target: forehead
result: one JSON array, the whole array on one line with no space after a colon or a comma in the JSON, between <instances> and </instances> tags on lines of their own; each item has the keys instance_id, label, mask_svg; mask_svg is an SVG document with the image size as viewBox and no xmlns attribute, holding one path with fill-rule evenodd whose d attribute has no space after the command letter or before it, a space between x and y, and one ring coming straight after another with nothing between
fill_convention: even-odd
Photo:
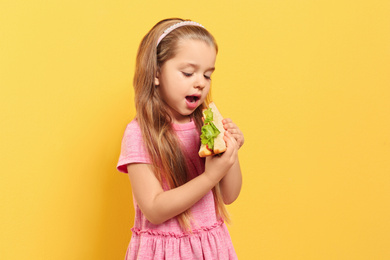
<instances>
[{"instance_id":1,"label":"forehead","mask_svg":"<svg viewBox=\"0 0 390 260\"><path fill-rule=\"evenodd\" d=\"M209 66L214 66L216 58L216 50L214 46L206 42L201 40L187 39L183 39L178 42L176 51L176 55L171 59L178 62L186 62L199 64L203 64Z\"/></svg>"}]
</instances>

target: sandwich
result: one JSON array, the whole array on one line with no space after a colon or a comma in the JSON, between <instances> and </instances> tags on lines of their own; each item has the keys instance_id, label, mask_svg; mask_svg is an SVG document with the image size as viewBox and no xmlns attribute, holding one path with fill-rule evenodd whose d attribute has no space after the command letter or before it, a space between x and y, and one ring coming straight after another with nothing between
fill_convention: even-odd
<instances>
[{"instance_id":1,"label":"sandwich","mask_svg":"<svg viewBox=\"0 0 390 260\"><path fill-rule=\"evenodd\" d=\"M201 133L200 137L201 141L201 146L198 153L200 157L205 157L213 155L220 154L226 151L226 144L223 138L225 130L222 122L223 118L216 106L212 101L208 108L203 110L203 116L204 120L203 125L201 129Z\"/></svg>"}]
</instances>

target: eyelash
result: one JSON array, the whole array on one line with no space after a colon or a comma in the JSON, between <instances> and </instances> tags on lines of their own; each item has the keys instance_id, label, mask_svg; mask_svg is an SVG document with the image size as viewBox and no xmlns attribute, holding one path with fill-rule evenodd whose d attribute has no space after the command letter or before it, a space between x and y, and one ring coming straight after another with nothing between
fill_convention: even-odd
<instances>
[{"instance_id":1,"label":"eyelash","mask_svg":"<svg viewBox=\"0 0 390 260\"><path fill-rule=\"evenodd\" d=\"M190 73L182 72L185 77L191 77L193 74L194 73ZM204 75L204 76L207 80L211 80L211 77L209 76Z\"/></svg>"}]
</instances>

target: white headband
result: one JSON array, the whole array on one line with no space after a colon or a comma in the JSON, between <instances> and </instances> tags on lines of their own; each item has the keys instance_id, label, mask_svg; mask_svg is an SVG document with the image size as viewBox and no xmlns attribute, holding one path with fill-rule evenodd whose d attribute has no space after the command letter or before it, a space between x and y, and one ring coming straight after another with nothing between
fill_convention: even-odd
<instances>
[{"instance_id":1,"label":"white headband","mask_svg":"<svg viewBox=\"0 0 390 260\"><path fill-rule=\"evenodd\" d=\"M163 33L159 38L157 42L156 47L157 47L163 38L171 32L176 29L183 26L187 26L189 25L203 27L203 28L205 27L196 22L190 21L184 21L177 23L173 25L166 29Z\"/></svg>"}]
</instances>

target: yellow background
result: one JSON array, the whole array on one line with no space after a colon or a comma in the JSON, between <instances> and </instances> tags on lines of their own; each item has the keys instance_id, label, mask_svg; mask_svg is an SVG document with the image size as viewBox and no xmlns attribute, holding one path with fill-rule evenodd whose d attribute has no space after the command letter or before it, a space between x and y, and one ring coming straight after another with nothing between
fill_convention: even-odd
<instances>
[{"instance_id":1,"label":"yellow background","mask_svg":"<svg viewBox=\"0 0 390 260\"><path fill-rule=\"evenodd\" d=\"M238 200L229 207L234 222L229 228L239 259L390 259L390 2L386 0L360 1L271 1L112 1L94 0L48 1L0 0L0 163L1 212L0 217L0 259L77 259L123 259L130 236L133 214L130 184L126 176L115 170L124 128L134 115L132 81L136 50L142 37L160 19L171 17L189 18L204 24L216 37L220 48L213 83L213 97L223 114L236 122L245 134L246 142L240 152L244 181L242 192Z\"/></svg>"}]
</instances>

